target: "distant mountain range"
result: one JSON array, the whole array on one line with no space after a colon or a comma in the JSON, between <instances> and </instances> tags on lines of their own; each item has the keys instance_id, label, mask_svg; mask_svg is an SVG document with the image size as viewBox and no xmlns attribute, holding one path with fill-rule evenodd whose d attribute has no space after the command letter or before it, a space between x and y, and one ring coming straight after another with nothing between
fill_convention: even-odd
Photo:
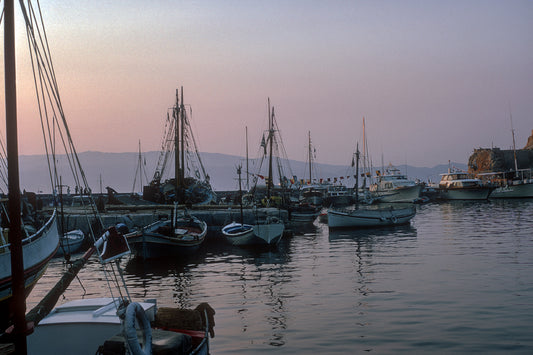
<instances>
[{"instance_id":1,"label":"distant mountain range","mask_svg":"<svg viewBox=\"0 0 533 355\"><path fill-rule=\"evenodd\" d=\"M92 191L96 193L101 191L106 192L105 187L109 186L121 193L142 192L141 181L138 171L139 153L108 153L89 151L78 154L84 170L85 176ZM238 190L236 166L243 165L243 172L246 164L244 157L215 153L201 153L201 158L207 172L210 176L211 183L215 191ZM20 184L22 190L37 192L49 193L51 184L46 160L44 155L22 155L20 159ZM354 182L353 178L354 170L348 163L346 166L315 163L314 173L318 179L342 180L347 186L352 186ZM412 179L439 181L439 174L446 172L449 164L441 164L430 168L426 167L415 167L407 165L401 165L395 166ZM143 152L141 160L144 172L142 179L142 184L146 185L148 180L152 179L160 152ZM299 179L306 178L308 169L305 162L289 160L290 171L285 170L286 177L291 178L290 174L294 175ZM61 168L62 185L69 187L71 193L74 193L74 181L69 169ZM68 166L64 155L57 158L61 166ZM466 164L458 163L452 163L455 167L466 170ZM250 173L255 171L251 162L250 164ZM373 169L380 170L380 166ZM5 191L5 185L1 188ZM243 183L245 178L243 174Z\"/></svg>"}]
</instances>

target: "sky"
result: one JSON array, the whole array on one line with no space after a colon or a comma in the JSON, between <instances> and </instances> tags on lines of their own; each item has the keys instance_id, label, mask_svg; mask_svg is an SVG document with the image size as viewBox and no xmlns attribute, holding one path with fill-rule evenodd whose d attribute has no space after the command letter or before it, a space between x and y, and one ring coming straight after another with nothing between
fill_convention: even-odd
<instances>
[{"instance_id":1,"label":"sky","mask_svg":"<svg viewBox=\"0 0 533 355\"><path fill-rule=\"evenodd\" d=\"M533 2L513 0L385 1L277 1L116 1L100 0L58 1L48 0L41 5L63 106L78 151L136 152L140 141L143 152L160 150L167 110L174 104L175 90L183 85L185 102L192 107L192 125L200 151L245 156L245 130L247 126L250 156L257 155L262 135L268 124L268 97L275 108L277 122L289 158L305 162L309 132L319 163L350 164L357 142L361 145L363 137L362 120L366 120L366 137L372 159L379 162L430 167L450 161L465 163L476 147L512 148L511 115L518 149L523 147L533 128ZM24 68L25 37L19 33L17 39L18 63L19 146L21 154L43 154L41 128L33 119L31 111L34 100L29 71Z\"/></svg>"}]
</instances>

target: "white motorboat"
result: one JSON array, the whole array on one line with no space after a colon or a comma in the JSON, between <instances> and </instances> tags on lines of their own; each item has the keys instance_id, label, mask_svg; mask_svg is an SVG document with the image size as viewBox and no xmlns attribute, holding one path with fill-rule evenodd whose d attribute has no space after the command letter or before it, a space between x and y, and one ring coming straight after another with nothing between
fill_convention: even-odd
<instances>
[{"instance_id":1,"label":"white motorboat","mask_svg":"<svg viewBox=\"0 0 533 355\"><path fill-rule=\"evenodd\" d=\"M448 173L442 174L438 190L439 194L439 198L447 200L487 200L493 188L483 184L481 180L473 177L468 173L454 169L449 169Z\"/></svg>"},{"instance_id":2,"label":"white motorboat","mask_svg":"<svg viewBox=\"0 0 533 355\"><path fill-rule=\"evenodd\" d=\"M402 175L399 169L390 165L390 166L386 168L383 174L379 174L375 177L377 182L369 186L369 190L374 198L375 198L380 202L413 202L419 198L422 189L422 185L408 179L403 173Z\"/></svg>"}]
</instances>

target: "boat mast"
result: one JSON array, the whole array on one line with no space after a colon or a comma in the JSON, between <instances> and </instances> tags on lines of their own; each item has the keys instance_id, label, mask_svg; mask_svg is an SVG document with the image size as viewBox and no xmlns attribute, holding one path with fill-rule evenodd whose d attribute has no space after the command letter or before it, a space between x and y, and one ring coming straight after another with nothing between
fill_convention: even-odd
<instances>
[{"instance_id":1,"label":"boat mast","mask_svg":"<svg viewBox=\"0 0 533 355\"><path fill-rule=\"evenodd\" d=\"M246 145L246 173L247 189L249 192L249 164L248 145L248 130L246 125L245 129Z\"/></svg>"},{"instance_id":2,"label":"boat mast","mask_svg":"<svg viewBox=\"0 0 533 355\"><path fill-rule=\"evenodd\" d=\"M243 209L242 194L241 175L241 167L240 164L237 168L238 177L239 183L239 195L240 213L240 220L241 226L242 228L244 223L243 220Z\"/></svg>"},{"instance_id":3,"label":"boat mast","mask_svg":"<svg viewBox=\"0 0 533 355\"><path fill-rule=\"evenodd\" d=\"M271 111L270 100L268 97L269 117L269 135L268 139L270 144L269 149L269 172L267 184L267 199L270 200L271 194L271 190L273 187L272 164L273 143L274 127L273 129L274 112L274 108L273 106Z\"/></svg>"},{"instance_id":4,"label":"boat mast","mask_svg":"<svg viewBox=\"0 0 533 355\"><path fill-rule=\"evenodd\" d=\"M358 184L359 186L359 157L360 153L358 148L358 144L357 142L356 149L356 154L355 152L356 158L356 172L355 179L356 177L355 188L355 201L356 209L358 209L359 201Z\"/></svg>"},{"instance_id":5,"label":"boat mast","mask_svg":"<svg viewBox=\"0 0 533 355\"><path fill-rule=\"evenodd\" d=\"M4 37L5 90L6 130L6 137L8 172L8 196L9 232L11 260L12 291L11 308L14 314L13 321L14 321L15 349L17 354L27 354L25 310L26 311L22 242L20 186L19 181L17 117L16 74L14 11L13 0L5 0L4 5Z\"/></svg>"},{"instance_id":6,"label":"boat mast","mask_svg":"<svg viewBox=\"0 0 533 355\"><path fill-rule=\"evenodd\" d=\"M185 125L186 121L185 114L186 114L185 110L183 94L183 86L181 86L181 102L180 109L181 117L180 115L181 120L180 125L181 123L181 133L180 131L181 139L181 155L180 178L180 200L184 199L183 198L182 193L185 186L185 171L184 173L185 165Z\"/></svg>"},{"instance_id":7,"label":"boat mast","mask_svg":"<svg viewBox=\"0 0 533 355\"><path fill-rule=\"evenodd\" d=\"M174 127L174 148L175 152L174 156L175 164L175 189L176 187L175 196L175 202L179 202L178 199L178 193L181 182L180 179L180 161L179 156L180 158L179 135L179 113L180 115L179 108L180 110L179 103L179 93L177 88L176 90L176 103L173 109Z\"/></svg>"},{"instance_id":8,"label":"boat mast","mask_svg":"<svg viewBox=\"0 0 533 355\"><path fill-rule=\"evenodd\" d=\"M515 138L513 125L512 120L512 113L510 113L510 117L511 127L513 142L513 149L514 159L515 171L517 175L518 173L517 158L516 153Z\"/></svg>"},{"instance_id":9,"label":"boat mast","mask_svg":"<svg viewBox=\"0 0 533 355\"><path fill-rule=\"evenodd\" d=\"M308 131L308 145L309 163L309 179L310 185L312 182L312 153L311 140L310 131Z\"/></svg>"}]
</instances>

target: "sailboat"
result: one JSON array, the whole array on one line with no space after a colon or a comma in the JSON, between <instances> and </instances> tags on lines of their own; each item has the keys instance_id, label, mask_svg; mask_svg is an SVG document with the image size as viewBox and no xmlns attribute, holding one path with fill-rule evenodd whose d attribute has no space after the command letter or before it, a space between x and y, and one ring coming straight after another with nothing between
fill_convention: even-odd
<instances>
[{"instance_id":1,"label":"sailboat","mask_svg":"<svg viewBox=\"0 0 533 355\"><path fill-rule=\"evenodd\" d=\"M193 134L189 115L184 104L183 93L183 86L180 93L176 88L176 101L169 114L168 112L165 132L163 136L162 147L155 172L151 181L143 190L143 199L147 201L170 204L176 202L183 204L197 205L208 204L217 199L210 184L210 178L205 169ZM163 181L168 163L173 155L174 161L174 176Z\"/></svg>"},{"instance_id":2,"label":"sailboat","mask_svg":"<svg viewBox=\"0 0 533 355\"><path fill-rule=\"evenodd\" d=\"M254 201L254 197L258 195L257 182L258 173L254 177L253 186L248 196L252 205L253 220L248 223L244 223L242 211L243 197L240 193L241 222L233 222L223 227L222 233L231 244L238 245L254 245L273 246L277 245L282 238L285 226L281 218L272 212L278 211L280 198L274 195L273 172L273 155L275 143L275 119L274 108L270 106L270 99L268 99L268 112L269 118L268 135L266 139L263 137L261 144L264 153L259 165L260 170L264 158L268 155L268 175L266 178L266 190L265 197L261 201L265 208L261 218L256 201ZM238 170L239 180L239 190L242 191L240 173L241 169L240 166Z\"/></svg>"},{"instance_id":3,"label":"sailboat","mask_svg":"<svg viewBox=\"0 0 533 355\"><path fill-rule=\"evenodd\" d=\"M328 209L328 226L330 229L341 228L363 228L400 225L409 223L411 219L415 216L416 212L414 205L410 204L406 206L386 207L381 204L373 206L367 205L362 207L359 201L359 165L360 153L357 143L355 155L355 172L356 182L354 187L355 191L354 196L355 200L355 204L349 208L336 208L332 207Z\"/></svg>"},{"instance_id":4,"label":"sailboat","mask_svg":"<svg viewBox=\"0 0 533 355\"><path fill-rule=\"evenodd\" d=\"M308 135L308 170L309 174L308 185L301 189L300 197L298 203L291 203L288 208L289 210L289 220L293 223L312 223L318 216L321 210L326 187L317 184L313 184L313 179L312 175L313 169L313 158L316 150L312 147L311 140L311 133L309 130Z\"/></svg>"},{"instance_id":5,"label":"sailboat","mask_svg":"<svg viewBox=\"0 0 533 355\"><path fill-rule=\"evenodd\" d=\"M244 223L243 205L242 198L241 173L241 168L239 165L237 172L239 179L240 222L233 221L222 228L222 234L229 243L236 246L273 245L277 244L281 238L284 230L284 224L271 219L264 222L265 223L259 222L256 217L254 224L248 224Z\"/></svg>"},{"instance_id":6,"label":"sailboat","mask_svg":"<svg viewBox=\"0 0 533 355\"><path fill-rule=\"evenodd\" d=\"M25 297L28 290L36 281L47 261L57 250L59 241L55 210L44 225L27 237L22 224L18 164L16 83L15 55L14 0L5 0L4 5L5 82L8 172L8 206L6 219L2 220L10 230L2 229L3 238L9 237L10 247L2 247L1 272L10 271L6 278L2 277L2 301L9 301L9 313L2 321L13 320L13 325L1 334L1 341L11 341L16 354L80 354L109 353L119 351L137 354L157 352L195 354L209 354L209 335L212 331L214 310L205 303L189 313L196 326L185 328L178 321L182 310L158 308L155 302L133 302L128 292L120 266L120 257L129 254L130 250L126 240L115 227L108 228L83 257L74 261L69 269L41 302L26 315ZM32 57L40 65L34 65L35 82L40 84L40 95L47 94L48 101L38 94L40 105L54 105L53 121L44 121L42 125L60 137L71 155L76 182L88 186L71 139L59 98L47 42L45 34L39 6L36 10L29 1L20 2L32 50ZM110 289L111 298L80 299L55 307L57 301L81 268L96 251ZM51 174L51 182L58 182L57 176ZM137 329L138 325L141 331L139 340ZM4 260L7 255L10 260L10 264ZM191 330L176 331L180 328ZM53 162L56 157L54 149ZM90 194L86 197L92 201Z\"/></svg>"}]
</instances>

